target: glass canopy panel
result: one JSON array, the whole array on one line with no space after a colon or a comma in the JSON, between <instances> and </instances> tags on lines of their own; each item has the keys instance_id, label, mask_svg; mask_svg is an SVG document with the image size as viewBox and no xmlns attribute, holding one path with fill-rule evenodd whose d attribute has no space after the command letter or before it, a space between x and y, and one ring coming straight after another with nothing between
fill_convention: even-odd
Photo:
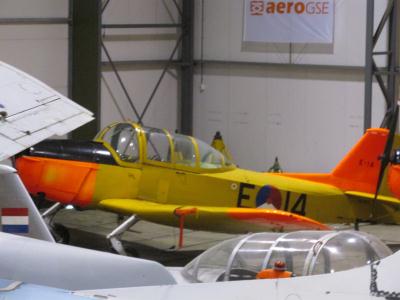
<instances>
[{"instance_id":1,"label":"glass canopy panel","mask_svg":"<svg viewBox=\"0 0 400 300\"><path fill-rule=\"evenodd\" d=\"M103 137L103 141L108 143L117 153L121 160L129 162L136 162L139 158L139 146L138 142L137 133L134 127L129 124L121 123L111 128L105 133Z\"/></svg>"},{"instance_id":2,"label":"glass canopy panel","mask_svg":"<svg viewBox=\"0 0 400 300\"><path fill-rule=\"evenodd\" d=\"M232 165L232 163L221 153L206 143L200 140L196 139L197 144L199 149L200 159L200 167L206 169L214 169Z\"/></svg>"},{"instance_id":3,"label":"glass canopy panel","mask_svg":"<svg viewBox=\"0 0 400 300\"><path fill-rule=\"evenodd\" d=\"M242 238L241 237L228 240L223 242L211 248L196 258L191 262L183 269L183 273L185 277L194 282L211 282L216 281L218 277L223 277L227 267L229 259L233 251L237 244Z\"/></svg>"},{"instance_id":4,"label":"glass canopy panel","mask_svg":"<svg viewBox=\"0 0 400 300\"><path fill-rule=\"evenodd\" d=\"M147 128L143 127L143 130L145 134L147 143L146 146L147 152L145 157L149 160L164 162L171 162L171 149L168 135L162 130L158 129L151 128Z\"/></svg>"},{"instance_id":5,"label":"glass canopy panel","mask_svg":"<svg viewBox=\"0 0 400 300\"><path fill-rule=\"evenodd\" d=\"M375 236L368 234L364 232L357 232L360 237L363 237L374 250L378 258L381 259L390 255L393 253L388 246Z\"/></svg>"},{"instance_id":6,"label":"glass canopy panel","mask_svg":"<svg viewBox=\"0 0 400 300\"><path fill-rule=\"evenodd\" d=\"M175 156L175 160L176 164L179 164L187 166L195 167L196 165L196 154L195 150L194 145L190 137L182 135L176 134L173 137Z\"/></svg>"},{"instance_id":7,"label":"glass canopy panel","mask_svg":"<svg viewBox=\"0 0 400 300\"><path fill-rule=\"evenodd\" d=\"M351 232L342 232L327 242L321 250L318 256L311 274L332 273L366 265L390 254L390 250L382 243L377 242L371 243L363 238L362 235L355 234Z\"/></svg>"},{"instance_id":8,"label":"glass canopy panel","mask_svg":"<svg viewBox=\"0 0 400 300\"><path fill-rule=\"evenodd\" d=\"M231 278L235 276L235 272L232 272L232 270L246 270L254 273L254 277L262 268L262 264L268 254L271 247L275 242L278 237L282 235L282 233L257 233L259 234L254 234L248 239L245 242L237 251L234 255L234 257L231 268ZM253 278L246 278L239 278L242 279L255 279ZM240 275L236 271L236 276Z\"/></svg>"},{"instance_id":9,"label":"glass canopy panel","mask_svg":"<svg viewBox=\"0 0 400 300\"><path fill-rule=\"evenodd\" d=\"M341 271L368 264L374 260L383 258L391 254L390 249L376 238L364 233L349 231L340 232L324 231L301 231L287 234L279 233L259 233L248 236L242 236L222 243L208 250L186 266L183 273L186 278L194 282L211 282L229 280L236 280L253 279L269 257L267 268L271 268L276 260L282 260L286 262L289 271L293 271L296 276L319 274ZM228 270L229 274L225 274Z\"/></svg>"},{"instance_id":10,"label":"glass canopy panel","mask_svg":"<svg viewBox=\"0 0 400 300\"><path fill-rule=\"evenodd\" d=\"M267 268L273 268L275 262L280 260L285 262L288 270L294 273L294 275L299 276L303 275L303 272L308 254L312 250L314 246L319 240L323 236L328 232L321 231L301 231L297 232L290 233L281 238L275 246L271 250L271 255L269 260L267 264Z\"/></svg>"}]
</instances>

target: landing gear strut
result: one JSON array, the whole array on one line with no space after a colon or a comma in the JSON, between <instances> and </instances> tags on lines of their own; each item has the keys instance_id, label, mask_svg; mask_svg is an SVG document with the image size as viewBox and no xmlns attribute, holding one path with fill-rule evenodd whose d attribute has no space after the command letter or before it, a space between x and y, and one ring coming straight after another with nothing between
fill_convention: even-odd
<instances>
[{"instance_id":1,"label":"landing gear strut","mask_svg":"<svg viewBox=\"0 0 400 300\"><path fill-rule=\"evenodd\" d=\"M110 244L112 250L118 254L127 256L127 253L124 248L120 239L123 234L130 228L140 220L137 216L138 215L133 215L127 219L116 228L108 235L107 234L107 238Z\"/></svg>"},{"instance_id":2,"label":"landing gear strut","mask_svg":"<svg viewBox=\"0 0 400 300\"><path fill-rule=\"evenodd\" d=\"M50 231L54 238L57 243L68 244L70 239L70 237L68 229L64 226L63 225L54 223L53 219L57 212L63 208L64 206L60 203L55 203L42 214L42 217L45 222L50 230Z\"/></svg>"}]
</instances>

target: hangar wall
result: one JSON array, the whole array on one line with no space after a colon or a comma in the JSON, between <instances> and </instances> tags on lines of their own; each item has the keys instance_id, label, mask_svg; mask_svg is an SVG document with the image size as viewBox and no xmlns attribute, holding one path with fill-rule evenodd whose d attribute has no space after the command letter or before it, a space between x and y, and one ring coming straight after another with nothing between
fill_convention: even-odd
<instances>
[{"instance_id":1,"label":"hangar wall","mask_svg":"<svg viewBox=\"0 0 400 300\"><path fill-rule=\"evenodd\" d=\"M143 29L109 29L103 30L105 43L114 61L123 60L167 60L172 52L178 36L178 30L174 28L147 28ZM103 15L103 24L141 24L180 23L178 12L174 5L173 1L157 0L111 0ZM171 69L164 78L143 120L145 125L166 128L174 131L177 127L178 84L175 70ZM132 98L138 111L142 112L161 73L164 66L163 64L144 64L136 65L129 64L119 67L122 79L126 84L127 89ZM115 75L109 67L103 71L102 86L102 105L101 124L104 125L114 121L126 118L136 120L135 116L118 83ZM124 117L122 117L115 102L119 105ZM103 61L107 60L103 52Z\"/></svg>"},{"instance_id":2,"label":"hangar wall","mask_svg":"<svg viewBox=\"0 0 400 300\"><path fill-rule=\"evenodd\" d=\"M45 82L60 92L66 95L68 88L68 26L65 24L17 25L6 25L0 24L0 60L18 67ZM68 14L68 1L64 0L2 0L0 4L0 18L67 18Z\"/></svg>"},{"instance_id":3,"label":"hangar wall","mask_svg":"<svg viewBox=\"0 0 400 300\"><path fill-rule=\"evenodd\" d=\"M17 67L37 77L67 96L68 90L68 24L56 25L51 24L39 25L26 24L10 25L0 24L0 59ZM173 28L167 29L108 29L103 31L106 46L114 60L163 60L167 59L175 45L175 40L177 36L177 29ZM179 22L178 14L172 1L150 0L111 0L103 16L103 23L166 23ZM144 119L145 125L160 127L165 127L171 130L175 130L177 125L177 108L178 90L175 70L172 69L165 77ZM17 18L68 18L68 0L2 0L0 4L0 18L12 19ZM145 105L161 73L163 64L151 64L145 65L141 64L137 66L119 66L120 74L125 83L137 109L141 112ZM119 85L113 72L105 66L102 81L102 104L101 125L124 119L136 119ZM123 116L119 112L115 102L120 106ZM103 53L103 61L108 61Z\"/></svg>"},{"instance_id":4,"label":"hangar wall","mask_svg":"<svg viewBox=\"0 0 400 300\"><path fill-rule=\"evenodd\" d=\"M363 70L352 67L364 67L365 44L366 1L352 0L336 0L334 39L334 45L323 45L301 44L294 45L291 53L287 44L242 43L243 0L204 0L204 70L203 79L205 90L200 89L201 79L200 68L196 68L195 87L194 135L209 142L216 131L220 130L237 163L242 167L258 170L265 170L272 165L275 156L279 157L280 162L285 171L327 172L337 163L363 133L364 77ZM326 65L346 66L350 68L276 67L248 64L222 64L209 61L245 61L267 63ZM379 88L374 86L373 125L378 126L383 117L384 101ZM196 1L196 59L200 59L201 39L201 1ZM386 7L386 1L376 1L375 17L377 23ZM385 41L381 41L381 48L384 48Z\"/></svg>"},{"instance_id":5,"label":"hangar wall","mask_svg":"<svg viewBox=\"0 0 400 300\"><path fill-rule=\"evenodd\" d=\"M258 170L265 170L271 165L275 156L279 156L283 168L288 171L329 171L361 135L363 130L363 113L364 87L362 70L294 67L289 68L260 66L248 64L229 64L205 63L203 75L205 90L200 92L200 66L196 68L194 96L194 134L206 141L210 141L216 130L220 130L236 161L242 167ZM241 43L242 29L243 0L204 0L204 61L246 61L266 63L338 65L363 67L364 63L365 23L365 1L355 0L336 0L334 45L295 45L290 55L289 45ZM0 25L0 51L1 59L27 71L67 95L68 67L68 25ZM105 43L114 60L164 60L168 58L175 44L177 29L108 29L103 31ZM179 22L179 17L172 0L111 0L103 16L103 23L162 23ZM172 68L164 79L144 119L146 125L167 128L173 131L177 126L177 115L179 94L176 73ZM162 70L163 64L143 64L119 66L120 73L138 110L142 110ZM2 0L0 12L0 18L37 17L68 17L68 0ZM121 119L136 119L113 73L108 67L103 71L101 125ZM195 39L196 59L200 59L201 39L201 0L196 0ZM379 126L384 108L384 101L379 90L375 85L374 90L373 124ZM377 21L386 6L386 1L375 1Z\"/></svg>"}]
</instances>

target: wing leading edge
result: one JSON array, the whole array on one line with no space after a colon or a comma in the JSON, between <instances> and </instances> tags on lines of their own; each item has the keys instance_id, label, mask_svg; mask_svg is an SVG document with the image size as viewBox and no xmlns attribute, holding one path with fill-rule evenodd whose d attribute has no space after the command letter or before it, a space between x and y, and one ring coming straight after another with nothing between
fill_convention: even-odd
<instances>
[{"instance_id":1,"label":"wing leading edge","mask_svg":"<svg viewBox=\"0 0 400 300\"><path fill-rule=\"evenodd\" d=\"M178 226L184 217L184 227L191 229L217 231L229 233L245 233L253 231L279 230L283 230L287 231L312 229L317 230L329 230L329 227L325 225L308 218L298 215L279 210L267 209L245 208L219 207L197 206L183 206L171 204L163 204L135 199L107 199L100 202L99 206L106 210L124 214L135 214L145 220L156 223L173 226Z\"/></svg>"}]
</instances>

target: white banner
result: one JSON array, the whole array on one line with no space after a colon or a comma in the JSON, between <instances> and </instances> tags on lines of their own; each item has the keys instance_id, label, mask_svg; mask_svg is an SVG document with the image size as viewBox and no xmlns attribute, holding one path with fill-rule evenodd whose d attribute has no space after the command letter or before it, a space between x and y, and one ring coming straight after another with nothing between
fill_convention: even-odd
<instances>
[{"instance_id":1,"label":"white banner","mask_svg":"<svg viewBox=\"0 0 400 300\"><path fill-rule=\"evenodd\" d=\"M334 0L244 0L244 21L243 40L246 42L262 42L285 43L333 43L334 5Z\"/></svg>"}]
</instances>

